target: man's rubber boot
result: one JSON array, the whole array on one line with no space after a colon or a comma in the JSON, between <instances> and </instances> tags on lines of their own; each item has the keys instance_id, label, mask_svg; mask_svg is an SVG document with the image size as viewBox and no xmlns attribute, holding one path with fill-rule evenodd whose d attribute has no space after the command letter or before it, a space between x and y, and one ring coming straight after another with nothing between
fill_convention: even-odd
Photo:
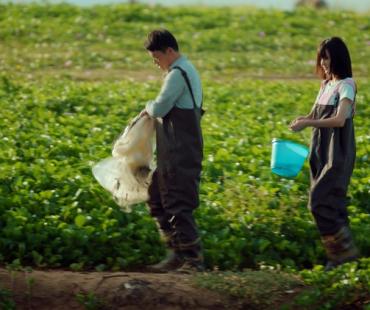
<instances>
[{"instance_id":1,"label":"man's rubber boot","mask_svg":"<svg viewBox=\"0 0 370 310\"><path fill-rule=\"evenodd\" d=\"M204 272L205 270L203 259L186 259L185 257L185 260L182 266L174 270L175 273L184 274L192 274L198 272Z\"/></svg>"},{"instance_id":2,"label":"man's rubber boot","mask_svg":"<svg viewBox=\"0 0 370 310\"><path fill-rule=\"evenodd\" d=\"M182 266L175 270L176 273L181 273L188 274L198 272L202 272L205 270L204 265L204 261L202 253L202 248L201 243L199 238L193 242L187 243L179 243L178 248L184 261Z\"/></svg>"},{"instance_id":3,"label":"man's rubber boot","mask_svg":"<svg viewBox=\"0 0 370 310\"><path fill-rule=\"evenodd\" d=\"M184 265L184 260L178 252L172 249L169 249L167 255L163 260L156 264L148 266L147 267L146 269L150 272L159 273L165 273L176 270L177 269Z\"/></svg>"}]
</instances>

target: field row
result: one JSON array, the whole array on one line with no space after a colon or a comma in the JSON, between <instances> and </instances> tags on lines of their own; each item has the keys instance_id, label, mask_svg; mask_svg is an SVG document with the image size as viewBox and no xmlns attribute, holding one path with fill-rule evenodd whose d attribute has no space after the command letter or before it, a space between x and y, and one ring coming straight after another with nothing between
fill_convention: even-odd
<instances>
[{"instance_id":1,"label":"field row","mask_svg":"<svg viewBox=\"0 0 370 310\"><path fill-rule=\"evenodd\" d=\"M22 263L53 266L69 266L73 268L126 268L156 261L164 250L155 225L144 206L139 206L131 213L123 213L94 179L91 173L91 166L101 159L109 156L113 140L130 120L159 89L159 83L114 82L78 83L65 80L51 80L41 83L27 83L3 77L0 87L1 126L0 135L0 223L1 228L0 259L8 263L18 259ZM296 179L290 180L277 177L270 172L271 139L275 137L292 139L305 144L309 144L310 130L296 134L289 131L287 127L291 119L310 110L312 101L316 94L318 82L245 81L230 86L206 80L204 84L206 112L203 123L205 143L205 155L201 189L201 205L196 214L204 243L207 265L225 268L238 268L266 263L302 267L323 261L323 253L315 227L307 210L308 172L307 165ZM365 253L369 253L369 191L370 187L369 166L370 137L368 133L369 93L367 79L359 82L358 111L356 116L357 162L350 190L350 212L356 239Z\"/></svg>"}]
</instances>

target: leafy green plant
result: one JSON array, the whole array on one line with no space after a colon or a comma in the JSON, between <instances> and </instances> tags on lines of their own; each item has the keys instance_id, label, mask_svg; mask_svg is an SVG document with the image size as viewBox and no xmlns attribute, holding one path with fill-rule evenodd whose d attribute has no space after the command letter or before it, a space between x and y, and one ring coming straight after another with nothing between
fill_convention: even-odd
<instances>
[{"instance_id":1,"label":"leafy green plant","mask_svg":"<svg viewBox=\"0 0 370 310\"><path fill-rule=\"evenodd\" d=\"M112 199L92 177L91 164L109 155L112 141L126 123L140 110L135 100L144 101L154 94L156 83L142 84L126 81L111 83L102 82L84 83L50 80L36 84L9 80L18 89L17 94L3 92L0 96L2 120L0 139L0 155L2 162L0 169L0 219L2 242L0 246L3 262L17 262L22 265L69 267L76 271L95 267L118 270L155 262L165 253L154 222L144 206L139 206L130 214L124 213L117 207ZM207 113L204 119L205 153L201 192L201 205L196 214L204 243L206 263L210 267L217 266L222 269L239 269L247 267L257 267L261 264L289 266L293 268L309 267L323 261L324 255L315 226L307 208L308 173L307 165L295 180L282 179L270 173L269 163L272 137L283 137L309 143L309 130L294 137L287 129L289 120L308 109L307 103L317 86L317 82L242 81L229 86L206 80ZM366 110L367 90L363 84L363 95L358 97L357 129L359 162L354 172L350 192L352 199L349 209L356 242L364 255L369 253L368 229L369 219L366 194L369 164L365 154L368 148ZM296 112L286 111L286 105L296 105ZM360 187L357 180L364 182Z\"/></svg>"},{"instance_id":2,"label":"leafy green plant","mask_svg":"<svg viewBox=\"0 0 370 310\"><path fill-rule=\"evenodd\" d=\"M78 293L76 296L77 301L87 310L99 310L104 309L104 303L101 298L97 297L93 292L89 292L87 293Z\"/></svg>"},{"instance_id":3,"label":"leafy green plant","mask_svg":"<svg viewBox=\"0 0 370 310\"><path fill-rule=\"evenodd\" d=\"M222 74L232 78L236 75L243 76L253 75L262 77L267 74L282 76L312 76L316 47L323 38L332 36L334 26L336 35L343 37L353 52L354 70L358 75L367 76L369 69L366 51L368 40L368 14L357 14L352 12L305 10L288 11L268 10L261 10L239 7L235 8L163 7L154 8L144 5L100 5L96 7L83 8L67 4L50 5L49 4L0 4L0 38L3 43L0 47L0 52L4 60L0 64L0 71L10 72L22 77L28 75L40 77L60 75L61 77L84 76L80 71L87 70L97 70L97 74L89 73L93 76L103 76L108 79L121 77L122 71L134 72L138 69L148 70L151 61L143 52L142 44L148 31L161 25L171 29L179 40L182 48L194 59L201 72L217 78Z\"/></svg>"},{"instance_id":4,"label":"leafy green plant","mask_svg":"<svg viewBox=\"0 0 370 310\"><path fill-rule=\"evenodd\" d=\"M369 306L370 298L370 258L365 258L358 261L345 264L329 272L324 272L322 267L317 267L313 270L305 270L300 273L306 284L313 288L304 292L296 298L296 304L302 309L344 309L347 307L353 307L350 309L362 309Z\"/></svg>"},{"instance_id":5,"label":"leafy green plant","mask_svg":"<svg viewBox=\"0 0 370 310\"><path fill-rule=\"evenodd\" d=\"M10 291L2 288L0 288L0 308L4 310L14 310L16 309L16 305L12 297L12 295Z\"/></svg>"}]
</instances>

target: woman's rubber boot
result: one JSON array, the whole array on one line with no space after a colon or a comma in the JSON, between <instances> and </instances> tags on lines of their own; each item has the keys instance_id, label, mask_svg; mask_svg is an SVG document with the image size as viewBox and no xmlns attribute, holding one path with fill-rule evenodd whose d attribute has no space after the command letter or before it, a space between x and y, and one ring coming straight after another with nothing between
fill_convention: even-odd
<instances>
[{"instance_id":1,"label":"woman's rubber boot","mask_svg":"<svg viewBox=\"0 0 370 310\"><path fill-rule=\"evenodd\" d=\"M325 271L330 271L338 266L351 261L356 260L359 256L358 250L354 244L350 231L349 227L343 226L335 235L330 235L322 236L322 240L328 259L328 261L325 267Z\"/></svg>"}]
</instances>

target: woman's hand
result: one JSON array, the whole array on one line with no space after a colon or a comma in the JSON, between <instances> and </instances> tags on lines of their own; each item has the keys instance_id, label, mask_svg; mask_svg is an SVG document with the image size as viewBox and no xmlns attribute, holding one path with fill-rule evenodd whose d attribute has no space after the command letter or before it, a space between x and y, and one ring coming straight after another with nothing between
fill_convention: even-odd
<instances>
[{"instance_id":1,"label":"woman's hand","mask_svg":"<svg viewBox=\"0 0 370 310\"><path fill-rule=\"evenodd\" d=\"M300 131L309 126L308 121L309 120L305 117L303 117L301 116L292 121L290 125L289 126L290 130L295 131L295 132Z\"/></svg>"}]
</instances>

